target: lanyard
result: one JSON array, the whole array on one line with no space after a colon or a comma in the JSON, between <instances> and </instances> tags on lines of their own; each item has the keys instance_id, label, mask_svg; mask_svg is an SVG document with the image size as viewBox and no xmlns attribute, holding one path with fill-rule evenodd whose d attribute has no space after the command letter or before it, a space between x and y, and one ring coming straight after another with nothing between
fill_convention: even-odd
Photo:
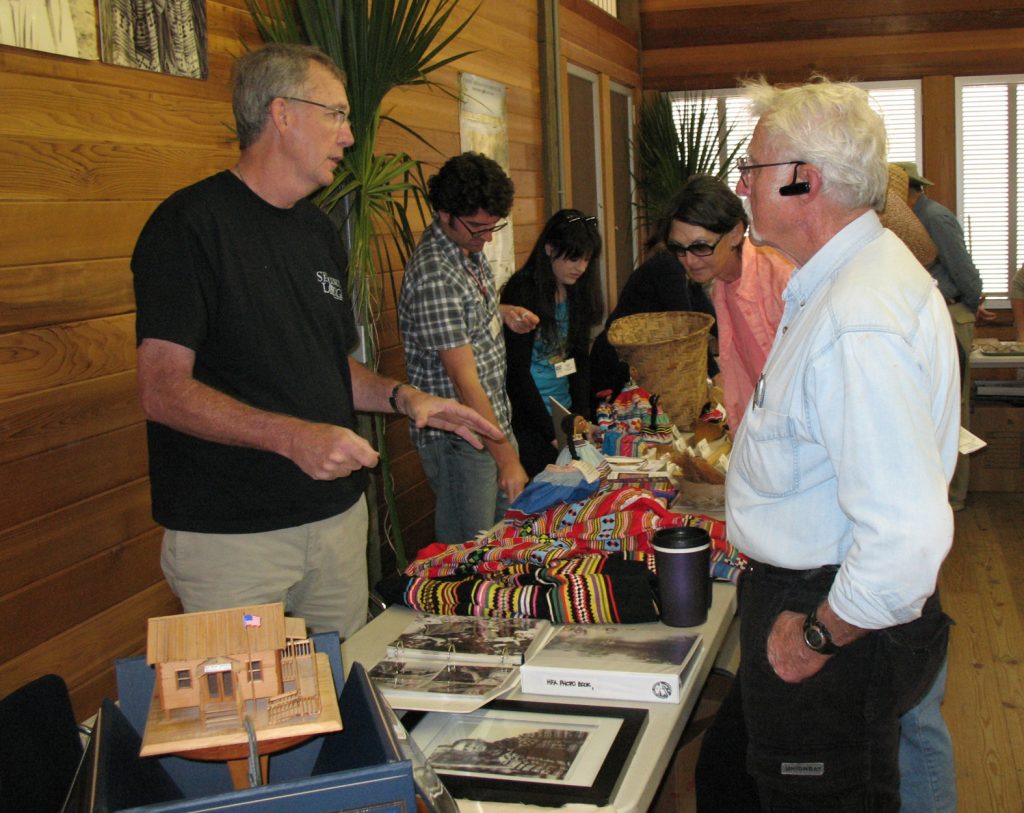
<instances>
[{"instance_id":1,"label":"lanyard","mask_svg":"<svg viewBox=\"0 0 1024 813\"><path fill-rule=\"evenodd\" d=\"M488 295L482 279L482 266L477 265L478 273L474 271L470 264L466 263L464 266L473 280L481 296L486 303L488 300Z\"/></svg>"}]
</instances>

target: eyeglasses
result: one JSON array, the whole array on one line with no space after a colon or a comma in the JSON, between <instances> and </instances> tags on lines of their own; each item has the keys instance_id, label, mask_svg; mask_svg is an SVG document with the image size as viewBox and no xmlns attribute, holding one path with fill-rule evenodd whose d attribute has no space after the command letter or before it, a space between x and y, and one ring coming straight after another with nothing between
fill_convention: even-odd
<instances>
[{"instance_id":1,"label":"eyeglasses","mask_svg":"<svg viewBox=\"0 0 1024 813\"><path fill-rule=\"evenodd\" d=\"M572 215L566 217L566 222L571 223L584 222L582 223L595 225L599 222L596 216L584 216Z\"/></svg>"},{"instance_id":2,"label":"eyeglasses","mask_svg":"<svg viewBox=\"0 0 1024 813\"><path fill-rule=\"evenodd\" d=\"M719 243L723 240L725 235L723 233L715 243L711 244L703 242L696 242L686 246L677 243L671 242L666 243L666 248L675 255L680 262L684 261L686 253L688 252L697 257L706 257L713 254Z\"/></svg>"},{"instance_id":3,"label":"eyeglasses","mask_svg":"<svg viewBox=\"0 0 1024 813\"><path fill-rule=\"evenodd\" d=\"M320 107L328 111L333 115L334 123L339 128L347 122L350 122L350 112L341 108L335 107L311 100L297 97L287 96L282 96L286 100L299 102Z\"/></svg>"},{"instance_id":4,"label":"eyeglasses","mask_svg":"<svg viewBox=\"0 0 1024 813\"><path fill-rule=\"evenodd\" d=\"M747 184L747 175L751 170L778 166L793 165L800 166L805 164L805 161L797 160L781 161L777 162L754 164L756 163L749 163L749 157L737 159L736 166L740 174L741 180Z\"/></svg>"},{"instance_id":5,"label":"eyeglasses","mask_svg":"<svg viewBox=\"0 0 1024 813\"><path fill-rule=\"evenodd\" d=\"M453 215L462 225L469 234L471 238L476 238L486 234L492 234L503 229L508 225L508 221L502 222L490 227L472 229L460 216Z\"/></svg>"}]
</instances>

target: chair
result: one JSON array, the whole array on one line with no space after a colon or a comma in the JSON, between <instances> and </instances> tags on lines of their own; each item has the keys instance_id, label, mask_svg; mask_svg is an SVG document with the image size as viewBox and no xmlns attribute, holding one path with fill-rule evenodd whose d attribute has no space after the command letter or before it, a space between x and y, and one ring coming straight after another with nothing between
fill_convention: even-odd
<instances>
[{"instance_id":1,"label":"chair","mask_svg":"<svg viewBox=\"0 0 1024 813\"><path fill-rule=\"evenodd\" d=\"M59 676L50 674L36 679L16 690L0 701L0 810L24 813L53 813L60 810L83 753L82 743L65 682Z\"/></svg>"}]
</instances>

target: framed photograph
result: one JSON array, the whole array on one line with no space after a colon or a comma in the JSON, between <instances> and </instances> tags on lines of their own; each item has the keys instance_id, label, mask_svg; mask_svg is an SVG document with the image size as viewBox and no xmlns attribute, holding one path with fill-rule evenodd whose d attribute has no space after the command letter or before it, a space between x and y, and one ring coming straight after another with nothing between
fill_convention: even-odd
<instances>
[{"instance_id":1,"label":"framed photograph","mask_svg":"<svg viewBox=\"0 0 1024 813\"><path fill-rule=\"evenodd\" d=\"M439 712L407 714L403 720L412 737L454 797L484 801L514 801L556 807L571 802L605 805L610 801L633 752L647 717L647 710L519 701L497 700L474 712L462 714Z\"/></svg>"}]
</instances>

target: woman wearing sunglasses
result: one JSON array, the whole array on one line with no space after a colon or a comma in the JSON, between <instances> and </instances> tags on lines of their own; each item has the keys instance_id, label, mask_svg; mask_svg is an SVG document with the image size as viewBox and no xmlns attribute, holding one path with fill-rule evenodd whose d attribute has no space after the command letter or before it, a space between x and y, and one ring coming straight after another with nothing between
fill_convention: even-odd
<instances>
[{"instance_id":1,"label":"woman wearing sunglasses","mask_svg":"<svg viewBox=\"0 0 1024 813\"><path fill-rule=\"evenodd\" d=\"M708 290L714 308L718 330L719 364L729 425L734 432L738 427L764 365L782 314L782 294L792 271L793 263L772 248L754 246L746 236L748 219L741 201L723 182L709 175L695 175L688 179L674 200L671 217L663 225L659 236L668 251L676 257L690 279Z\"/></svg>"},{"instance_id":2,"label":"woman wearing sunglasses","mask_svg":"<svg viewBox=\"0 0 1024 813\"><path fill-rule=\"evenodd\" d=\"M577 414L589 414L589 370L588 343L591 327L600 322L602 307L595 265L600 255L602 245L596 219L574 209L564 209L553 215L547 222L524 266L510 278L501 295L502 304L526 309L539 317L539 324L531 332L517 332L506 325L504 331L508 366L507 388L512 408L512 426L519 448L521 462L530 478L556 459L557 451L549 398L553 397Z\"/></svg>"}]
</instances>

